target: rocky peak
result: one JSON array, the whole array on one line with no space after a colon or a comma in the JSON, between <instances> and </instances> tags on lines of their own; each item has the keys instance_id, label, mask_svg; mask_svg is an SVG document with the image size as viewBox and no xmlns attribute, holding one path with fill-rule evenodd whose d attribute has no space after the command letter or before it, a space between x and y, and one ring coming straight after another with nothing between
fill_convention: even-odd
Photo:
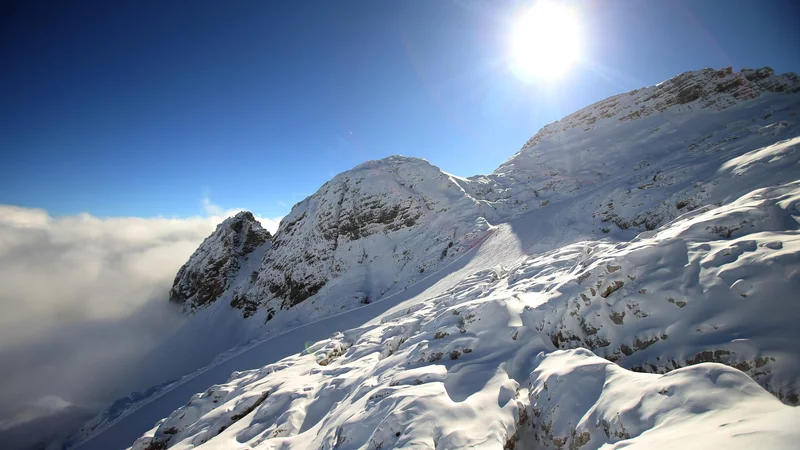
<instances>
[{"instance_id":1,"label":"rocky peak","mask_svg":"<svg viewBox=\"0 0 800 450\"><path fill-rule=\"evenodd\" d=\"M229 305L242 311L244 318L263 312L262 320L270 320L278 311L291 308L319 293L339 309L357 306L401 289L427 276L432 269L440 267L455 259L485 234L489 227L484 215L483 206L465 191L457 178L443 172L424 159L395 155L380 160L368 161L336 176L325 184L315 193L294 206L272 238L249 213L244 212L225 220L201 246L177 275L169 298L191 310L206 307L215 302ZM308 314L335 308L330 305L323 309L317 307Z\"/></svg>"},{"instance_id":2,"label":"rocky peak","mask_svg":"<svg viewBox=\"0 0 800 450\"><path fill-rule=\"evenodd\" d=\"M187 310L193 310L211 303L226 291L241 265L241 259L248 258L255 250L268 244L272 235L261 226L250 211L242 211L220 223L215 230L200 246L178 272L169 295L172 302L179 303Z\"/></svg>"},{"instance_id":3,"label":"rocky peak","mask_svg":"<svg viewBox=\"0 0 800 450\"><path fill-rule=\"evenodd\" d=\"M365 299L382 296L403 277L404 283L421 277L425 270L449 259L464 249L462 240L471 238L470 232L485 225L477 224L477 203L462 190L452 177L423 159L395 155L379 160L366 162L336 176L321 187L316 193L297 204L282 222L260 269L256 286L248 295L253 302L271 302L270 310L291 307L315 294L334 280L352 278ZM469 215L470 220L460 220Z\"/></svg>"},{"instance_id":4,"label":"rocky peak","mask_svg":"<svg viewBox=\"0 0 800 450\"><path fill-rule=\"evenodd\" d=\"M234 216L230 217L221 223L216 229L215 234L219 234L224 244L231 247L237 255L242 256L250 253L257 247L261 245L272 237L268 230L263 229L261 225L249 211L241 211ZM229 230L233 233L226 233L225 230ZM219 230L223 230L221 234Z\"/></svg>"}]
</instances>

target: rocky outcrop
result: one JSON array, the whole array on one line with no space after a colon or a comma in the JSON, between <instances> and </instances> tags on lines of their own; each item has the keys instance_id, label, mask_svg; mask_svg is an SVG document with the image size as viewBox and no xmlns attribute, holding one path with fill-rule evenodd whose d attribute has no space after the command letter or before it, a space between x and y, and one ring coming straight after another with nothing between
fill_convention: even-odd
<instances>
[{"instance_id":1,"label":"rocky outcrop","mask_svg":"<svg viewBox=\"0 0 800 450\"><path fill-rule=\"evenodd\" d=\"M216 229L201 245L181 268L177 274L169 294L170 301L180 304L188 312L204 307L217 300L230 287L240 268L242 261L258 250L268 246L271 236L254 217L251 212L243 211L223 221Z\"/></svg>"}]
</instances>

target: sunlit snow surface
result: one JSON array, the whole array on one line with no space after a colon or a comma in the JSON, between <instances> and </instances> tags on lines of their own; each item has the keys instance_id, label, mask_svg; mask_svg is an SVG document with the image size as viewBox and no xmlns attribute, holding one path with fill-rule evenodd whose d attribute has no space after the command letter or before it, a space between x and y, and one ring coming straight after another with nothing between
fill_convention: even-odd
<instances>
[{"instance_id":1,"label":"sunlit snow surface","mask_svg":"<svg viewBox=\"0 0 800 450\"><path fill-rule=\"evenodd\" d=\"M392 180L395 187L414 179L414 201L424 206L436 198L438 213L420 215L420 223L395 233L375 234L359 248L336 247L351 270L325 272L333 281L315 295L267 323L268 335L218 358L216 363L139 404L116 420L91 429L83 448L121 448L143 432L142 422L155 427L137 440L133 449L332 448L598 448L604 445L675 448L779 448L796 444L800 377L800 295L800 129L797 79L759 75L763 85L786 84L781 93L763 92L724 71L703 71L597 103L543 129L493 174L466 179L443 174L422 160L393 158L359 166L296 207L275 235L285 249L302 248L301 240L287 238L286 223L310 214L302 233L314 248L325 243L314 238L330 187L358 185L377 196L381 190L370 179ZM264 322L265 310L246 320L223 300L194 316L197 329L256 328ZM368 306L353 300L353 288L379 293ZM408 250L408 262L399 273L392 269L393 254ZM440 249L451 238L462 252L439 259ZM684 103L674 101L696 84L703 94ZM368 250L370 267L354 259ZM221 385L232 369L263 367L235 373ZM286 249L283 260L296 257Z\"/></svg>"},{"instance_id":2,"label":"sunlit snow surface","mask_svg":"<svg viewBox=\"0 0 800 450\"><path fill-rule=\"evenodd\" d=\"M146 449L154 437L169 441L171 448L235 448L242 447L269 448L500 448L510 440L525 449L535 443L552 446L580 444L595 448L607 443L698 447L715 446L749 448L785 445L800 436L795 427L800 411L779 401L739 370L715 363L701 363L662 375L625 370L634 366L649 372L680 367L707 350L725 363L737 365L778 395L796 387L800 368L796 350L798 309L796 293L800 290L800 239L795 229L777 231L778 226L800 219L800 182L754 192L726 206L690 215L653 234L630 243L581 242L526 259L521 264L478 271L442 293L314 345L306 351L256 370L234 374L228 383L211 387L193 398L135 444L134 449ZM711 230L744 222L745 226L724 240ZM565 347L594 347L597 354L619 361L621 367L584 349L555 351L554 341ZM609 287L621 282L625 284L603 297Z\"/></svg>"}]
</instances>

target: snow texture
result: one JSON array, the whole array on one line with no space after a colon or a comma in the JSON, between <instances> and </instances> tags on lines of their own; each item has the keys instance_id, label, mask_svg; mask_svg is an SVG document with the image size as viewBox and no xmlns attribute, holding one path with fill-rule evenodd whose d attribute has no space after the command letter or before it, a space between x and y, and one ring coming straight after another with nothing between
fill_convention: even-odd
<instances>
[{"instance_id":1,"label":"snow texture","mask_svg":"<svg viewBox=\"0 0 800 450\"><path fill-rule=\"evenodd\" d=\"M224 289L206 302L185 294L192 321L224 330L237 326L254 341L219 356L214 364L139 402L127 413L156 425L133 443L133 450L196 448L598 448L602 446L767 448L791 446L797 438L800 355L797 351L800 279L800 81L795 74L777 75L767 68L741 71L707 69L683 74L657 85L609 98L545 127L493 174L464 178L447 174L423 160L396 156L363 164L337 176L291 211L272 238L259 244L239 271L224 270ZM136 428L121 414L86 428L84 448L115 448L114 436ZM175 281L184 287L187 273L207 274L220 255L207 240ZM189 402L159 421L164 406L184 403L179 386L199 387ZM224 378L230 367L251 368Z\"/></svg>"}]
</instances>

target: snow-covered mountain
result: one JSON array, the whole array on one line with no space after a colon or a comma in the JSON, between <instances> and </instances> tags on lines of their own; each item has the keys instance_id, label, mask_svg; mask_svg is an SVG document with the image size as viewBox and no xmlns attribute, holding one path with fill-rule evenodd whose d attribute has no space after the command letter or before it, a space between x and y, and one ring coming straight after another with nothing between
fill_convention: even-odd
<instances>
[{"instance_id":1,"label":"snow-covered mountain","mask_svg":"<svg viewBox=\"0 0 800 450\"><path fill-rule=\"evenodd\" d=\"M263 231L250 213L244 212L225 222L204 242L177 275L171 294L172 299L183 304L188 312L202 309L219 300L222 308L237 307L245 318L256 316L253 320L262 323L310 298L326 298L325 304L306 312L313 317L329 314L334 302L339 309L350 308L376 300L387 294L396 292L424 277L425 271L445 265L475 243L490 227L482 215L482 205L463 190L455 177L446 174L422 159L393 156L380 161L371 161L338 175L324 185L314 194L296 205L284 219L274 237Z\"/></svg>"},{"instance_id":2,"label":"snow-covered mountain","mask_svg":"<svg viewBox=\"0 0 800 450\"><path fill-rule=\"evenodd\" d=\"M233 249L234 241L224 231L243 220L240 216L220 225L180 271L170 297L192 309L202 308L221 297L248 317L263 309L267 321L280 311L292 308L310 297L346 296L366 303L418 281L427 270L445 265L480 238L491 225L581 194L606 188L609 201L593 207L594 216L619 228L653 229L684 211L710 202L714 188L698 176L718 162L708 155L747 147L748 141L781 134L786 124L772 114L797 102L793 94L800 89L800 80L794 73L776 76L770 68L733 72L729 69L688 72L658 85L611 97L547 126L527 142L522 150L491 174L466 179L447 174L422 159L397 156L365 163L335 177L311 196L296 205L281 224L272 242L258 234L249 248ZM255 250L266 251L255 273L248 264L241 282L230 286L224 281L235 276L240 264L230 253L240 258ZM626 191L614 204L619 188ZM730 196L730 187L722 195Z\"/></svg>"},{"instance_id":3,"label":"snow-covered mountain","mask_svg":"<svg viewBox=\"0 0 800 450\"><path fill-rule=\"evenodd\" d=\"M334 178L294 207L272 237L246 212L227 220L205 241L178 274L170 297L207 328L217 322L250 330L248 337L265 336L216 360L230 363L279 337L288 343L294 334L314 342L331 328L340 332L309 346L262 358L263 368L239 373L197 395L135 442L134 449L252 447L257 448L467 448L597 448L604 444L761 447L781 446L800 436L790 425L798 420L800 357L797 350L800 288L800 78L766 69L736 71L707 69L682 74L663 83L606 99L543 128L493 174L464 178L448 174L421 159L396 156L363 164ZM86 436L95 436L112 422L96 422ZM316 322L318 330L292 327Z\"/></svg>"}]
</instances>

